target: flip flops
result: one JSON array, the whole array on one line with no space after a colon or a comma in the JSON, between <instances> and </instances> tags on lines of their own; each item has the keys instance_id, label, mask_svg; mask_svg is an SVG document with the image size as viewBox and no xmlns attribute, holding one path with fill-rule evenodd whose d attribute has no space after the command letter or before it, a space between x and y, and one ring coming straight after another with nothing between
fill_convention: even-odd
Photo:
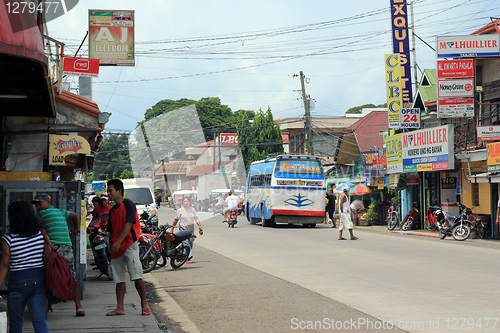
<instances>
[{"instance_id":1,"label":"flip flops","mask_svg":"<svg viewBox=\"0 0 500 333\"><path fill-rule=\"evenodd\" d=\"M351 238L351 240L358 240L360 238L357 237L353 237L355 238Z\"/></svg>"},{"instance_id":2,"label":"flip flops","mask_svg":"<svg viewBox=\"0 0 500 333\"><path fill-rule=\"evenodd\" d=\"M344 237L337 239L339 240L346 240L346 238L342 238Z\"/></svg>"},{"instance_id":3,"label":"flip flops","mask_svg":"<svg viewBox=\"0 0 500 333\"><path fill-rule=\"evenodd\" d=\"M142 308L142 312L141 315L150 315L151 313L150 307L149 306L146 308Z\"/></svg>"},{"instance_id":4,"label":"flip flops","mask_svg":"<svg viewBox=\"0 0 500 333\"><path fill-rule=\"evenodd\" d=\"M114 316L121 315L125 315L125 313L121 313L116 311L117 310L114 310L108 313L106 313L106 316Z\"/></svg>"},{"instance_id":5,"label":"flip flops","mask_svg":"<svg viewBox=\"0 0 500 333\"><path fill-rule=\"evenodd\" d=\"M85 311L83 310L77 310L76 312L76 316L79 317L81 317L85 316Z\"/></svg>"}]
</instances>

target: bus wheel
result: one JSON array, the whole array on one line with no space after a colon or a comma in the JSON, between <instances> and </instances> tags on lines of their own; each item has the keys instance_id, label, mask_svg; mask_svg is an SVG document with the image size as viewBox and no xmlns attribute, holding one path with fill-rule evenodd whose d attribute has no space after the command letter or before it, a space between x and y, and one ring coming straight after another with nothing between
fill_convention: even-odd
<instances>
[{"instance_id":1,"label":"bus wheel","mask_svg":"<svg viewBox=\"0 0 500 333\"><path fill-rule=\"evenodd\" d=\"M271 225L271 219L265 219L264 216L264 212L262 207L261 212L261 222L263 227L270 227Z\"/></svg>"}]
</instances>

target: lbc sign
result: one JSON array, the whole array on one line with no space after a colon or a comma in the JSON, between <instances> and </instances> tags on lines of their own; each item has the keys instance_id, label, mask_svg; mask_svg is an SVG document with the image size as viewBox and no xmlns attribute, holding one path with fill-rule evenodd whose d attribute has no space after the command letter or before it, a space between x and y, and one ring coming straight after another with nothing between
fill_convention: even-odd
<instances>
[{"instance_id":1,"label":"lbc sign","mask_svg":"<svg viewBox=\"0 0 500 333\"><path fill-rule=\"evenodd\" d=\"M220 141L222 146L238 145L238 134L234 133L221 133L220 136Z\"/></svg>"}]
</instances>

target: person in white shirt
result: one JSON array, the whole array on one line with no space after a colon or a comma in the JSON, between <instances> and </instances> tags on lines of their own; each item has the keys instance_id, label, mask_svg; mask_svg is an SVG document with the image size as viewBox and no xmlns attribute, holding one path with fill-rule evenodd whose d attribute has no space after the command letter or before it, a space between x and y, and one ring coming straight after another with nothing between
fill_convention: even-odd
<instances>
[{"instance_id":1,"label":"person in white shirt","mask_svg":"<svg viewBox=\"0 0 500 333\"><path fill-rule=\"evenodd\" d=\"M227 212L229 212L231 210L237 210L239 202L240 201L238 197L232 194L235 192L231 189L229 195L225 200L226 205L227 203L227 207L228 208L224 209L224 219L223 223L226 222L227 222Z\"/></svg>"},{"instance_id":2,"label":"person in white shirt","mask_svg":"<svg viewBox=\"0 0 500 333\"><path fill-rule=\"evenodd\" d=\"M349 189L348 187L345 187L339 201L340 222L339 227L339 240L346 240L342 235L344 230L349 230L350 234L351 240L357 240L358 238L353 235L353 224L351 220L350 213L350 205L348 197Z\"/></svg>"}]
</instances>

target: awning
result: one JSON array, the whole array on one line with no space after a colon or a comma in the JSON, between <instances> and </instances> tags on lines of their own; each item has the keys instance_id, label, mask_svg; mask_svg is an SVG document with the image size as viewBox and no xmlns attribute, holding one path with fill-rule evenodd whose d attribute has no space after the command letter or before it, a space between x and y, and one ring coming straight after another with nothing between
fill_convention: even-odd
<instances>
[{"instance_id":1,"label":"awning","mask_svg":"<svg viewBox=\"0 0 500 333\"><path fill-rule=\"evenodd\" d=\"M471 183L500 183L500 172L494 172L490 173L486 172L487 173L480 173L476 174L466 175L466 179Z\"/></svg>"}]
</instances>

